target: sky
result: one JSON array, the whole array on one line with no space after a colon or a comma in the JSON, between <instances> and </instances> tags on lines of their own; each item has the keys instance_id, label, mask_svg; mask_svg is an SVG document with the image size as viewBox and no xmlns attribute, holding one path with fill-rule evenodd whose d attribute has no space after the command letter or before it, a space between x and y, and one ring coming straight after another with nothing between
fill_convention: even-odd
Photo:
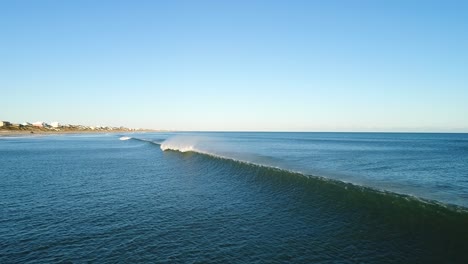
<instances>
[{"instance_id":1,"label":"sky","mask_svg":"<svg viewBox=\"0 0 468 264\"><path fill-rule=\"evenodd\" d=\"M39 121L91 125L104 125L179 130L242 131L377 131L468 132L468 1L255 1L41 1L5 0L0 3L0 119L16 122Z\"/></svg>"}]
</instances>

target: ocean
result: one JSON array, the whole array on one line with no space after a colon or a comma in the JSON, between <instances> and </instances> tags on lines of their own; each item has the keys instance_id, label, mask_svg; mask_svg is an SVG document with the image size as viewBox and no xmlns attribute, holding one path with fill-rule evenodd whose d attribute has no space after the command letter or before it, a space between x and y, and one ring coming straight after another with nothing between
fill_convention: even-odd
<instances>
[{"instance_id":1,"label":"ocean","mask_svg":"<svg viewBox=\"0 0 468 264\"><path fill-rule=\"evenodd\" d=\"M319 263L468 263L468 134L394 133L294 133L232 132L175 132L169 133L99 134L10 137L0 137L0 263Z\"/></svg>"}]
</instances>

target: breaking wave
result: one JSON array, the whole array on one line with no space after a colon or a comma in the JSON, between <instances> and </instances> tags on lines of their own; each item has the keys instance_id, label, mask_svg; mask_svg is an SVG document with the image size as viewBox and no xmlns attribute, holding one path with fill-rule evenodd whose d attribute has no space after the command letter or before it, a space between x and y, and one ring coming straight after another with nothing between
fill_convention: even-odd
<instances>
[{"instance_id":1,"label":"breaking wave","mask_svg":"<svg viewBox=\"0 0 468 264\"><path fill-rule=\"evenodd\" d=\"M166 140L160 144L160 147L162 151L170 150L182 152L190 152L188 151L197 152L203 152L200 150L196 149L197 143L198 143L200 139L196 137L195 137L176 136Z\"/></svg>"},{"instance_id":2,"label":"breaking wave","mask_svg":"<svg viewBox=\"0 0 468 264\"><path fill-rule=\"evenodd\" d=\"M347 190L350 188L362 191L370 192L377 194L388 195L414 201L419 203L428 204L439 206L446 208L450 208L456 211L468 213L468 208L451 204L447 204L434 200L426 199L411 195L398 193L382 189L378 189L368 186L364 186L350 182L321 176L313 175L299 171L253 162L248 159L243 159L235 158L217 153L213 151L209 151L203 144L203 140L209 140L205 138L189 136L176 136L161 142L147 141L160 146L160 149L164 151L173 151L182 153L193 152L213 159L237 163L247 166L259 168L269 171L281 172L285 174L304 177L306 178L318 180L340 186Z\"/></svg>"}]
</instances>

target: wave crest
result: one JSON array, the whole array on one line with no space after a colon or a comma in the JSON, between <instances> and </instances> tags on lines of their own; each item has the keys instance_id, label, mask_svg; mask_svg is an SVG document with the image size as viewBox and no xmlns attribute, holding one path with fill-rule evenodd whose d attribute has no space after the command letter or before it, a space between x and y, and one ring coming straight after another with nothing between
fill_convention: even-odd
<instances>
[{"instance_id":1,"label":"wave crest","mask_svg":"<svg viewBox=\"0 0 468 264\"><path fill-rule=\"evenodd\" d=\"M160 146L161 150L166 151L166 150L170 150L182 152L203 152L196 148L197 145L200 140L198 137L188 136L177 136L168 139L161 143Z\"/></svg>"}]
</instances>

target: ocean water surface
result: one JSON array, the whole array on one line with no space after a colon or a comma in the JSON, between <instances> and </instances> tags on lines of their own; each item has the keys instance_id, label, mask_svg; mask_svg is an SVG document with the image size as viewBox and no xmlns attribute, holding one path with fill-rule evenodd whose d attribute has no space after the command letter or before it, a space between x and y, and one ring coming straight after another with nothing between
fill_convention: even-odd
<instances>
[{"instance_id":1,"label":"ocean water surface","mask_svg":"<svg viewBox=\"0 0 468 264\"><path fill-rule=\"evenodd\" d=\"M94 262L99 263L131 262L168 263L311 263L322 262L357 263L468 263L468 134L340 133L188 133L158 133L90 135L72 135L0 138L0 263Z\"/></svg>"}]
</instances>

